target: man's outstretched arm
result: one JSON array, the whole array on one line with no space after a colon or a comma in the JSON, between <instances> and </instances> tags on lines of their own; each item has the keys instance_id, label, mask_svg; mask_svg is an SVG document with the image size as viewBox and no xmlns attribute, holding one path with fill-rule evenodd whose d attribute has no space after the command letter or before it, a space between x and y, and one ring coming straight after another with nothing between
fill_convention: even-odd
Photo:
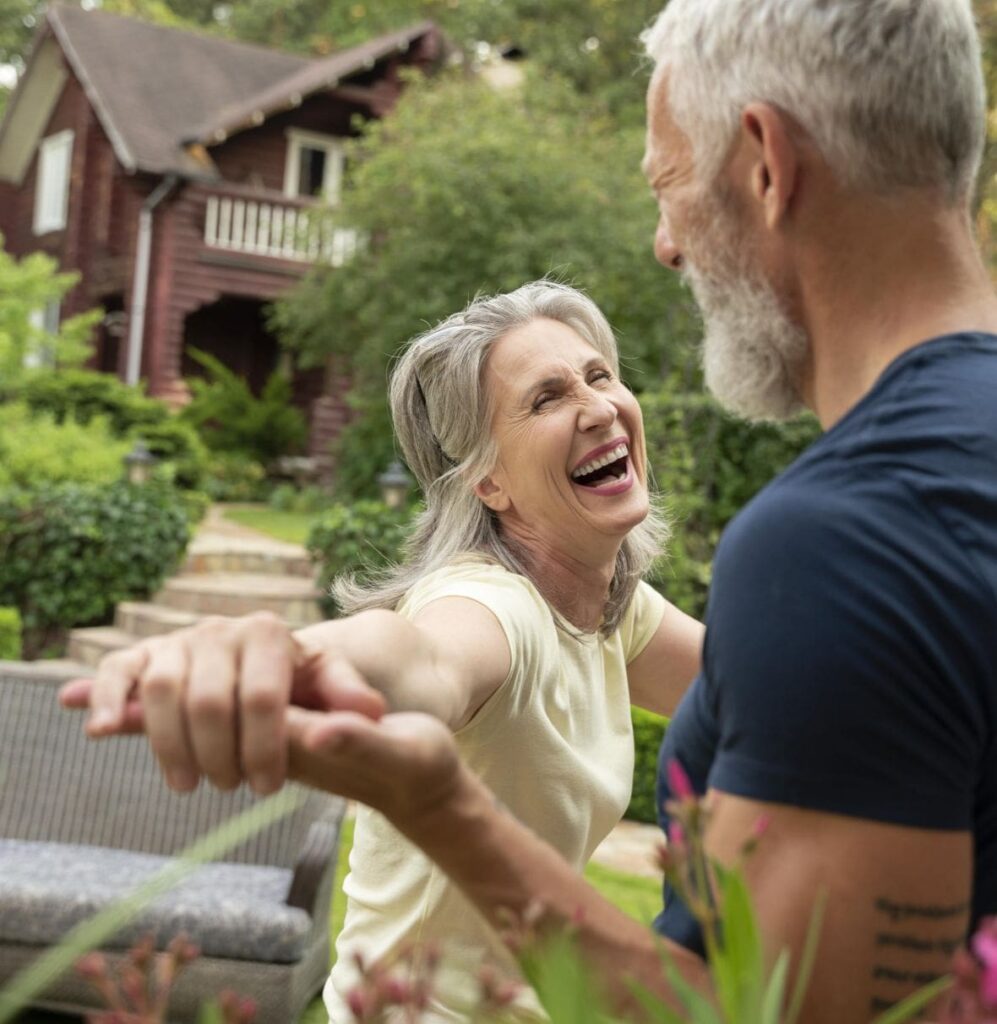
<instances>
[{"instance_id":1,"label":"man's outstretched arm","mask_svg":"<svg viewBox=\"0 0 997 1024\"><path fill-rule=\"evenodd\" d=\"M755 801L713 791L707 846L714 857L732 864L761 814L772 821L746 871L771 963L783 948L789 949L794 974L817 894L823 890L828 898L817 960L802 1018L804 1024L864 1021L947 970L953 950L962 942L968 921L972 846L967 833L914 829ZM662 940L607 902L549 847L495 802L489 790L458 760L449 735L435 722L418 715L388 715L379 723L351 714L322 715L290 709L291 771L300 781L349 795L376 808L439 865L497 929L505 926L507 913L526 915L539 903L544 909L539 928L574 927L582 953L597 972L616 1009L632 1008L630 983L635 980L673 1002L662 968ZM683 947L665 941L665 947L684 976L705 994L711 992L707 965Z\"/></svg>"}]
</instances>

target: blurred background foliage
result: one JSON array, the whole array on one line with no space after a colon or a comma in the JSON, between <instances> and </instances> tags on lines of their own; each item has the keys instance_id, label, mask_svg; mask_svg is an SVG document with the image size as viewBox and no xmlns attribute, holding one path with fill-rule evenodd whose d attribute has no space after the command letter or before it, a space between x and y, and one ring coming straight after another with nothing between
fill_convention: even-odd
<instances>
[{"instance_id":1,"label":"blurred background foliage","mask_svg":"<svg viewBox=\"0 0 997 1024\"><path fill-rule=\"evenodd\" d=\"M440 24L454 50L443 71L428 79L414 78L390 118L359 124L348 146L348 184L339 205L325 215L360 232L366 243L355 259L339 269L318 268L270 311L270 321L290 358L305 368L336 360L352 370L354 419L339 441L335 502L377 499L376 477L396 454L384 397L391 361L413 336L482 293L504 290L545 274L587 289L618 331L626 377L644 406L652 467L676 520L675 538L657 581L682 607L701 615L716 541L729 518L817 434L814 422L752 427L726 416L703 394L697 348L700 328L692 300L675 276L656 265L651 250L656 211L638 168L643 144L643 97L648 74L638 37L660 7L658 0L101 0L106 11L319 56L427 17ZM128 404L125 429L119 423L121 398L104 395L93 380L66 384L74 395L74 423L64 423L66 396L25 381L6 396L23 404L9 414L9 431L31 410L45 412L48 432L64 424L66 450L77 443L79 430L112 430L116 438L142 436L171 465L176 482L222 497L265 498L270 465L301 446L302 426L289 414L276 432L266 429L286 399L286 381L274 378L266 395L250 396L231 375L215 373L178 422ZM23 366L10 324L25 322L27 286L63 290L70 284L46 265L0 259L0 366ZM42 7L40 0L0 0L0 65L23 67ZM997 114L992 106L977 208L980 236L990 261L997 208ZM997 95L997 0L976 0L988 85ZM373 539L383 541L380 521L360 507L343 537L361 537L368 518ZM76 328L59 340L58 363L78 363Z\"/></svg>"}]
</instances>

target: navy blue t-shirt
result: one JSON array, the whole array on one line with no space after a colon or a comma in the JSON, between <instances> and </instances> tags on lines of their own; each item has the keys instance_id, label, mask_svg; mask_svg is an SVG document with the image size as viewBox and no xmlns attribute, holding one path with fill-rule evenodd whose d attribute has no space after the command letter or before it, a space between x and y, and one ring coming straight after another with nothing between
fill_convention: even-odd
<instances>
[{"instance_id":1,"label":"navy blue t-shirt","mask_svg":"<svg viewBox=\"0 0 997 1024\"><path fill-rule=\"evenodd\" d=\"M997 912L997 335L959 334L930 340L897 358L862 401L743 509L726 530L717 551L708 609L703 668L672 720L660 753L658 807L669 796L664 766L671 757L680 760L697 788L913 827L973 832L975 847L973 919ZM666 889L664 907L655 929L689 948L703 952L696 921Z\"/></svg>"}]
</instances>

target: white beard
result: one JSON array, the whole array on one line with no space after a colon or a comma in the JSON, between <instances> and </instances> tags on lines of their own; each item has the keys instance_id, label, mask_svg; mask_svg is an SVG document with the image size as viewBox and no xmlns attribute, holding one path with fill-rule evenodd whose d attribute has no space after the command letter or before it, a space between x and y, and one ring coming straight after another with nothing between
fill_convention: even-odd
<instances>
[{"instance_id":1,"label":"white beard","mask_svg":"<svg viewBox=\"0 0 997 1024\"><path fill-rule=\"evenodd\" d=\"M703 363L706 386L726 409L749 420L787 420L804 409L799 387L810 353L810 342L803 328L788 317L771 285L757 272L751 246L737 222L736 214L722 196L708 195L701 202L696 228L691 232L693 257L686 253L683 275L689 284L704 318Z\"/></svg>"}]
</instances>

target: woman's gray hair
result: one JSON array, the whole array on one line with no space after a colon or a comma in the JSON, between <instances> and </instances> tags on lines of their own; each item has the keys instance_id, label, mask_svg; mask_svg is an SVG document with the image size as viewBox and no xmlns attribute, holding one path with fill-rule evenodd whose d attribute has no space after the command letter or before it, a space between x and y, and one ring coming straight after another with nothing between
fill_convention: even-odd
<instances>
[{"instance_id":1,"label":"woman's gray hair","mask_svg":"<svg viewBox=\"0 0 997 1024\"><path fill-rule=\"evenodd\" d=\"M985 143L986 101L979 43L969 0L672 0L642 37L650 58L667 69L669 99L675 120L692 142L701 181L712 182L724 162L745 105L756 100L774 104L796 119L846 186L887 192L904 187L937 187L954 203L969 200Z\"/></svg>"},{"instance_id":2,"label":"woman's gray hair","mask_svg":"<svg viewBox=\"0 0 997 1024\"><path fill-rule=\"evenodd\" d=\"M493 470L498 455L491 435L492 408L485 384L485 366L492 347L509 332L540 317L565 323L606 358L614 372L618 372L618 351L611 326L594 302L576 289L543 279L498 296L477 298L469 306L413 340L399 360L391 378L389 397L396 434L406 461L424 492L426 508L418 517L408 542L405 560L363 586L353 577L339 577L332 586L336 601L347 614L371 608L394 608L421 578L468 553L478 553L529 579L548 600L552 599L543 582L532 575L527 553L504 537L498 517L476 497L473 488ZM653 505L648 517L627 535L619 552L600 631L607 635L617 628L642 577L661 554L669 532L664 515ZM632 459L647 459L644 452L632 452Z\"/></svg>"}]
</instances>

